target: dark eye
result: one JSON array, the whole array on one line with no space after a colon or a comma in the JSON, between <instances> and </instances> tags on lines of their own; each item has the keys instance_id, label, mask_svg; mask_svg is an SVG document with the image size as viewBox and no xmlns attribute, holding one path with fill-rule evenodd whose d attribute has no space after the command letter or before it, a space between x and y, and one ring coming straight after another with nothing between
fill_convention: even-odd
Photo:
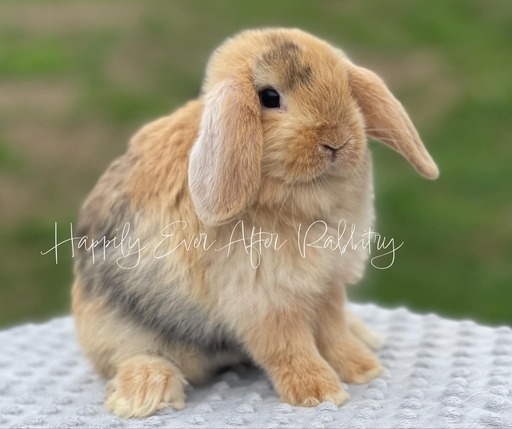
<instances>
[{"instance_id":1,"label":"dark eye","mask_svg":"<svg viewBox=\"0 0 512 429\"><path fill-rule=\"evenodd\" d=\"M272 88L265 88L259 92L259 96L261 104L265 107L270 108L279 108L280 106L280 96L278 92Z\"/></svg>"}]
</instances>

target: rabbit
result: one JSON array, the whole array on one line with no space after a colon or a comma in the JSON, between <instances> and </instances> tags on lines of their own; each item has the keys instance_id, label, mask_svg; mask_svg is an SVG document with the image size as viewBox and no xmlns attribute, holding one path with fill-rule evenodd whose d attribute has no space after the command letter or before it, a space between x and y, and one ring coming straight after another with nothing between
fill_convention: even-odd
<instances>
[{"instance_id":1,"label":"rabbit","mask_svg":"<svg viewBox=\"0 0 512 429\"><path fill-rule=\"evenodd\" d=\"M374 224L372 161L366 138L374 137L401 154L424 178L435 179L440 174L403 107L375 73L352 63L343 51L299 29L271 28L244 31L226 40L210 57L200 96L169 115L144 126L130 141L128 151L112 162L89 195L80 212L77 234L81 239L75 256L72 307L79 342L98 373L108 380L105 406L119 417L144 417L164 407L184 408L187 384L200 385L220 368L248 361L265 371L282 401L298 406L311 407L328 400L339 406L350 398L342 383L368 383L384 371L373 350L382 340L346 307L345 287L361 280L369 256L366 248L348 245L342 253L321 238L335 236L341 220L352 226L353 236L360 236ZM302 254L296 242L308 235L307 255Z\"/></svg>"}]
</instances>

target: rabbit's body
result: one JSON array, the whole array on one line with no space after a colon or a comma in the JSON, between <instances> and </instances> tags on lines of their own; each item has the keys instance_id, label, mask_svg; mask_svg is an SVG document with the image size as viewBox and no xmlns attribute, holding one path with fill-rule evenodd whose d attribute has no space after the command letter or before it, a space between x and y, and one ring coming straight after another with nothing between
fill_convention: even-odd
<instances>
[{"instance_id":1,"label":"rabbit's body","mask_svg":"<svg viewBox=\"0 0 512 429\"><path fill-rule=\"evenodd\" d=\"M355 244L374 222L371 158L365 142L362 114L344 92L348 81L339 85L351 109L339 113L344 120L341 130L322 120L301 131L295 160L279 146L280 142L298 138L287 126L273 133L272 124L278 117L269 116L261 131L252 127L254 106L235 94L248 83L235 81L215 88L215 82L230 73L214 58L203 96L174 113L145 126L133 139L126 154L115 160L99 181L82 208L77 235L116 240L92 254L82 249L76 257L73 308L81 344L100 373L111 379L107 406L120 416L147 415L164 406L184 407L184 384L200 382L217 367L249 359L266 369L284 400L301 405L313 405L328 399L340 405L348 396L339 383L338 376L347 382L367 382L381 372L378 362L365 344L374 345L378 339L356 318L344 310L344 286L358 281L363 273L369 250L361 245L351 247L348 236L353 235ZM316 43L323 49L329 46L297 30L271 30L281 42L258 57L264 74L283 57L288 63L288 87L310 85L319 70L298 57L303 43ZM306 153L311 142L335 141L342 132L351 134L345 155L338 155L338 149L328 149L329 159L313 145L314 155ZM235 113L242 121L224 130L223 121L232 119L215 104L231 97L233 103L240 103ZM221 147L230 134L250 137L243 145L238 158ZM248 32L246 49L232 52L253 55L264 32ZM346 228L339 245L348 244L342 253L335 243L341 221ZM237 57L232 64L235 70L246 63ZM334 68L341 57L329 51ZM220 137L209 153L203 146ZM263 149L257 149L262 132L264 137ZM341 172L332 169L338 162L344 167ZM229 41L224 51L229 52L235 42ZM245 172L258 175L246 180ZM221 48L215 56L227 55ZM294 109L290 97L287 109ZM321 115L332 115L328 108ZM328 172L317 174L319 168Z\"/></svg>"}]
</instances>

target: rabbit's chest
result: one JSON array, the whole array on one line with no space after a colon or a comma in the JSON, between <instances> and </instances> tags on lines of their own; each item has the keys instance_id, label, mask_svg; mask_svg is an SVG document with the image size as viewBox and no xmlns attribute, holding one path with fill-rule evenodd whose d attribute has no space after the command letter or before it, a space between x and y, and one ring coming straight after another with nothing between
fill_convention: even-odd
<instances>
[{"instance_id":1,"label":"rabbit's chest","mask_svg":"<svg viewBox=\"0 0 512 429\"><path fill-rule=\"evenodd\" d=\"M352 282L355 269L360 270L365 258L361 254L365 249L366 244L359 237L361 232L357 227L341 218L338 222L326 222L322 220L311 222L300 222L290 228L273 230L253 227L247 229L241 234L233 234L230 239L218 248L218 255L223 262L222 276L227 284L242 285L251 290L291 290L295 293L314 294L319 293L331 282L345 283Z\"/></svg>"}]
</instances>

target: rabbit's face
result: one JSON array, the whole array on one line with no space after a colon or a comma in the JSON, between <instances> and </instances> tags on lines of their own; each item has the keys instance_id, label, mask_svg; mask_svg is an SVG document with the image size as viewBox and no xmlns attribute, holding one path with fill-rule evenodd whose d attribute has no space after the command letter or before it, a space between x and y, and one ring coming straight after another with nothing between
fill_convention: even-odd
<instances>
[{"instance_id":1,"label":"rabbit's face","mask_svg":"<svg viewBox=\"0 0 512 429\"><path fill-rule=\"evenodd\" d=\"M310 40L280 34L267 36L266 48L256 59L253 64L254 91L259 95L263 136L262 177L282 179L287 182L307 181L321 176L338 175L346 176L359 169L364 163L367 151L363 117L350 91L348 71L342 55L323 42L314 39Z\"/></svg>"},{"instance_id":2,"label":"rabbit's face","mask_svg":"<svg viewBox=\"0 0 512 429\"><path fill-rule=\"evenodd\" d=\"M346 178L368 168L367 135L383 142L401 154L426 178L436 179L439 171L425 148L406 112L379 77L369 70L356 66L339 50L312 35L296 29L267 29L246 31L228 40L215 51L208 64L203 90L204 107L199 132L190 153L189 168L189 186L197 214L204 223L213 225L225 223L239 216L257 197L261 184L278 183L283 184L306 183L321 178L329 179L335 176Z\"/></svg>"}]
</instances>

